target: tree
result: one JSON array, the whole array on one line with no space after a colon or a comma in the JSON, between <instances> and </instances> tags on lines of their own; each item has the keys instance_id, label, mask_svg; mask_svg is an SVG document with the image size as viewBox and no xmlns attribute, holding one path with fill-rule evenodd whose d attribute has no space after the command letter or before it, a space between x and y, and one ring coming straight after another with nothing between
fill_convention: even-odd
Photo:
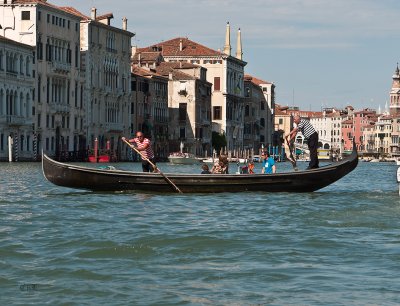
<instances>
[{"instance_id":1,"label":"tree","mask_svg":"<svg viewBox=\"0 0 400 306\"><path fill-rule=\"evenodd\" d=\"M219 152L221 149L222 148L226 147L227 143L227 142L226 138L224 134L220 134L214 131L212 133L212 145L216 152Z\"/></svg>"}]
</instances>

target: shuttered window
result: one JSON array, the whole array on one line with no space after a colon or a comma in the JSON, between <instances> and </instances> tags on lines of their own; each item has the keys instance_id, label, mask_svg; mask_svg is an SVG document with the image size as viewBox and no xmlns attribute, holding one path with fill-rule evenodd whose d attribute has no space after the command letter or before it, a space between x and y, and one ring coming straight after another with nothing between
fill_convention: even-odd
<instances>
[{"instance_id":1,"label":"shuttered window","mask_svg":"<svg viewBox=\"0 0 400 306\"><path fill-rule=\"evenodd\" d=\"M214 77L214 89L215 91L219 91L220 89L220 77Z\"/></svg>"}]
</instances>

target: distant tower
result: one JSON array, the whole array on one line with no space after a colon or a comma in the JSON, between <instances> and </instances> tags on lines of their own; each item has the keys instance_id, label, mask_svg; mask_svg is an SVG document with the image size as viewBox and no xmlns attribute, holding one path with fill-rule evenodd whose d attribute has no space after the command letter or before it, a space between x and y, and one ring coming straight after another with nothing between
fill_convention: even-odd
<instances>
[{"instance_id":1,"label":"distant tower","mask_svg":"<svg viewBox=\"0 0 400 306\"><path fill-rule=\"evenodd\" d=\"M223 52L227 55L231 55L231 51L230 36L230 26L229 22L227 22L226 29L225 43Z\"/></svg>"},{"instance_id":2,"label":"distant tower","mask_svg":"<svg viewBox=\"0 0 400 306\"><path fill-rule=\"evenodd\" d=\"M394 74L392 77L393 80L390 95L390 114L392 115L396 115L400 114L400 73L398 65L398 63Z\"/></svg>"},{"instance_id":3,"label":"distant tower","mask_svg":"<svg viewBox=\"0 0 400 306\"><path fill-rule=\"evenodd\" d=\"M237 45L236 58L240 60L242 60L242 54L243 56L242 50L241 33L240 28L238 29L237 38Z\"/></svg>"}]
</instances>

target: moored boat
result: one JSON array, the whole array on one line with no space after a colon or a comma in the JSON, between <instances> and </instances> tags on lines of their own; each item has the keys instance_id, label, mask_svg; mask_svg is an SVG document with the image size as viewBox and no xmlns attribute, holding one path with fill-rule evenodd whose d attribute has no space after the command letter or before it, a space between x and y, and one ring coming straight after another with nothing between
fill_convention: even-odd
<instances>
[{"instance_id":1,"label":"moored boat","mask_svg":"<svg viewBox=\"0 0 400 306\"><path fill-rule=\"evenodd\" d=\"M202 159L196 157L195 155L189 153L173 152L175 153L171 153L168 157L169 162L175 164L196 164L202 161Z\"/></svg>"},{"instance_id":2,"label":"moored boat","mask_svg":"<svg viewBox=\"0 0 400 306\"><path fill-rule=\"evenodd\" d=\"M63 163L52 160L46 154L42 154L42 168L45 178L54 184L65 187L97 191L141 191L155 193L171 193L177 191L168 180L172 182L184 193L209 193L254 191L269 192L312 192L330 185L352 171L358 165L357 151L354 143L352 154L347 158L339 162L324 166L316 169L272 174L183 174L175 173L167 174L135 172L116 170L98 169Z\"/></svg>"}]
</instances>

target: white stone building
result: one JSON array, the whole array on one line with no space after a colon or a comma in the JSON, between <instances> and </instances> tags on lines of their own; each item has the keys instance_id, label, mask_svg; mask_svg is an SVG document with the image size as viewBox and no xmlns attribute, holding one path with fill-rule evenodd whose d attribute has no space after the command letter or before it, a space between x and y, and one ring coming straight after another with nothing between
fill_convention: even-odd
<instances>
[{"instance_id":1,"label":"white stone building","mask_svg":"<svg viewBox=\"0 0 400 306\"><path fill-rule=\"evenodd\" d=\"M53 5L44 0L5 0L0 3L0 15L4 17L1 23L1 34L9 39L36 47L35 70L35 82L36 86L34 104L34 112L35 120L33 128L37 139L37 152L41 152L41 150L59 159L69 159L71 153L84 150L86 146L83 131L83 121L85 114L83 99L83 85L80 73L80 17L70 13L67 9Z\"/></svg>"},{"instance_id":2,"label":"white stone building","mask_svg":"<svg viewBox=\"0 0 400 306\"><path fill-rule=\"evenodd\" d=\"M169 40L144 48L137 49L138 53L158 52L166 62L186 62L199 65L207 69L207 81L213 84L212 93L212 117L213 131L226 135L228 150L243 149L243 130L244 126L243 122L244 108L244 68L247 63L242 60L242 53L241 34L239 29L237 39L237 49L235 57L231 55L230 31L230 26L228 22L226 29L225 45L223 52L214 50L190 40L187 38L180 37Z\"/></svg>"},{"instance_id":3,"label":"white stone building","mask_svg":"<svg viewBox=\"0 0 400 306\"><path fill-rule=\"evenodd\" d=\"M111 26L111 20L114 15L110 13L98 16L96 8L92 8L90 17L83 14L72 8L67 10L80 18L80 29L81 73L84 80L83 94L84 107L86 111L86 118L83 125L84 134L87 139L87 146L92 149L97 138L100 151L109 147L112 155L118 159L126 156L121 156L121 152L126 152L120 146L127 146L119 140L123 136L129 137L131 123L130 96L131 73L130 69L131 51L131 38L135 35L127 30L127 18L123 19L122 29Z\"/></svg>"},{"instance_id":4,"label":"white stone building","mask_svg":"<svg viewBox=\"0 0 400 306\"><path fill-rule=\"evenodd\" d=\"M168 77L168 96L169 118L169 145L171 151L179 151L181 141L184 146L184 152L192 153L198 156L211 156L211 90L212 84L206 80L206 74L207 70L199 65L187 63L167 63L163 62L157 68L157 72L164 76Z\"/></svg>"},{"instance_id":5,"label":"white stone building","mask_svg":"<svg viewBox=\"0 0 400 306\"><path fill-rule=\"evenodd\" d=\"M36 159L36 145L34 132L32 128L34 103L33 104L34 81L34 72L33 68L34 58L34 47L8 39L0 36L0 161L9 160L9 156L15 161L31 161Z\"/></svg>"}]
</instances>

